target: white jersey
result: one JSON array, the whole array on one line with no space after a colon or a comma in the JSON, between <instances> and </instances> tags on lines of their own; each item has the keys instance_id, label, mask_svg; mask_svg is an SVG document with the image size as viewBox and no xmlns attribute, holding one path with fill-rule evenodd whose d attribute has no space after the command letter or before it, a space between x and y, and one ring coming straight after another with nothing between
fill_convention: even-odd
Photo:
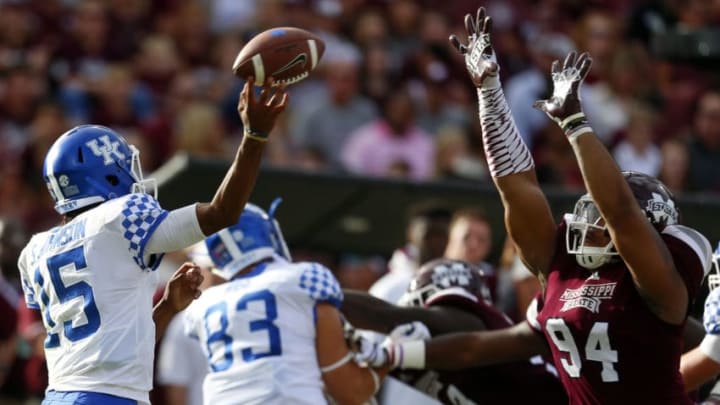
<instances>
[{"instance_id":1,"label":"white jersey","mask_svg":"<svg viewBox=\"0 0 720 405\"><path fill-rule=\"evenodd\" d=\"M131 194L108 201L78 216L66 224L35 235L24 249L18 261L26 302L29 307L40 309L48 335L44 345L49 372L48 390L100 392L149 403L149 391L152 387L155 329L152 317L152 299L157 283L157 274L153 271L160 263L163 254L146 254L145 247L152 234L168 213L160 207L155 199L145 194Z\"/></svg>"},{"instance_id":2,"label":"white jersey","mask_svg":"<svg viewBox=\"0 0 720 405\"><path fill-rule=\"evenodd\" d=\"M204 291L201 297L192 303L185 312L186 333L197 338L208 358L209 372L204 380L203 392L205 404L220 405L225 404L264 405L299 404L317 405L326 403L323 393L323 384L316 356L316 303L326 302L339 306L343 300L342 291L336 279L328 269L317 263L290 263L276 255L273 261L260 264L249 273Z\"/></svg>"}]
</instances>

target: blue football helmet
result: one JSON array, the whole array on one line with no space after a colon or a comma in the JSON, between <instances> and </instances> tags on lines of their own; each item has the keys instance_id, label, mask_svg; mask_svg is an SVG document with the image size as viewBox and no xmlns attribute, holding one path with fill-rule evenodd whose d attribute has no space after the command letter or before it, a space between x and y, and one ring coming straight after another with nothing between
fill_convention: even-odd
<instances>
[{"instance_id":1,"label":"blue football helmet","mask_svg":"<svg viewBox=\"0 0 720 405\"><path fill-rule=\"evenodd\" d=\"M211 259L215 268L211 271L226 280L230 280L240 271L250 265L272 257L276 254L290 261L292 259L278 224L273 215L281 201L279 198L273 201L268 213L252 203L247 203L237 223L206 238L205 243Z\"/></svg>"},{"instance_id":2,"label":"blue football helmet","mask_svg":"<svg viewBox=\"0 0 720 405\"><path fill-rule=\"evenodd\" d=\"M97 125L82 125L69 130L58 138L50 148L45 158L43 169L43 176L49 191L55 202L55 210L61 214L65 214L87 206L99 203L134 192L147 192L157 198L154 179L143 179L138 150L112 129Z\"/></svg>"},{"instance_id":3,"label":"blue football helmet","mask_svg":"<svg viewBox=\"0 0 720 405\"><path fill-rule=\"evenodd\" d=\"M708 274L708 283L710 291L715 289L720 286L720 241L717 247L712 256L713 264L713 270L710 270L715 274Z\"/></svg>"}]
</instances>

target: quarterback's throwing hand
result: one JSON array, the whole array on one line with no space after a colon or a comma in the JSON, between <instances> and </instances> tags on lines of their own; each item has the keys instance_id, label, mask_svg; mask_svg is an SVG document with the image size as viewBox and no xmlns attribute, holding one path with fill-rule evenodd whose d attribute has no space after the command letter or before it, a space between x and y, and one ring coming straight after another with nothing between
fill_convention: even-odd
<instances>
[{"instance_id":1,"label":"quarterback's throwing hand","mask_svg":"<svg viewBox=\"0 0 720 405\"><path fill-rule=\"evenodd\" d=\"M565 59L562 68L558 60L553 62L551 70L553 85L553 93L549 99L535 101L533 107L544 112L554 121L558 124L568 137L573 138L581 133L589 131L586 118L582 109L579 88L591 68L592 60L587 52L577 56L576 52L570 52Z\"/></svg>"},{"instance_id":2,"label":"quarterback's throwing hand","mask_svg":"<svg viewBox=\"0 0 720 405\"><path fill-rule=\"evenodd\" d=\"M480 7L477 12L477 17L475 18L470 14L465 15L465 25L468 38L467 45L462 43L455 35L451 35L449 39L452 46L464 56L467 69L471 77L474 84L477 88L494 88L500 86L499 77L499 67L495 53L491 45L490 38L490 34L492 23L491 17L487 16L484 8Z\"/></svg>"},{"instance_id":3,"label":"quarterback's throwing hand","mask_svg":"<svg viewBox=\"0 0 720 405\"><path fill-rule=\"evenodd\" d=\"M238 109L244 128L245 136L258 141L266 141L269 134L273 128L277 118L281 112L285 110L288 102L288 94L285 90L285 84L280 84L279 86L273 87L274 80L271 76L263 85L259 96L255 97L255 86L254 79L251 75L248 79L241 93L239 102Z\"/></svg>"}]
</instances>

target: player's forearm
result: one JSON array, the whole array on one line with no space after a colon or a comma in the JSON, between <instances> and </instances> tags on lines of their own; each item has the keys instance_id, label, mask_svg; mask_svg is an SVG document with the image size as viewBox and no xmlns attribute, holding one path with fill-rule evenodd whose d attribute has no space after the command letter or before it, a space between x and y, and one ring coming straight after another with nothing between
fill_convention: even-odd
<instances>
[{"instance_id":1,"label":"player's forearm","mask_svg":"<svg viewBox=\"0 0 720 405\"><path fill-rule=\"evenodd\" d=\"M452 334L438 337L426 342L425 353L425 368L453 370L528 359L538 354L545 354L547 348L540 336L532 332L526 333L518 333L518 327L526 328L522 324L510 328L498 330L468 333Z\"/></svg>"},{"instance_id":2,"label":"player's forearm","mask_svg":"<svg viewBox=\"0 0 720 405\"><path fill-rule=\"evenodd\" d=\"M384 316L387 311L393 308L392 304L361 291L345 289L343 290L344 296L341 311L347 320L356 328L371 330L383 333L388 333L396 324L388 317Z\"/></svg>"},{"instance_id":3,"label":"player's forearm","mask_svg":"<svg viewBox=\"0 0 720 405\"><path fill-rule=\"evenodd\" d=\"M495 182L499 190L504 208L504 218L507 231L517 247L518 253L533 274L544 273L549 267L550 262L554 254L556 226L548 202L539 185L533 171L529 171L496 178Z\"/></svg>"},{"instance_id":4,"label":"player's forearm","mask_svg":"<svg viewBox=\"0 0 720 405\"><path fill-rule=\"evenodd\" d=\"M362 367L351 361L343 371L343 375L342 379L325 379L327 391L338 405L358 405L367 404L370 399L375 395L380 387L382 379L388 374L389 367L377 368Z\"/></svg>"},{"instance_id":5,"label":"player's forearm","mask_svg":"<svg viewBox=\"0 0 720 405\"><path fill-rule=\"evenodd\" d=\"M704 383L717 375L720 371L720 364L719 364L704 354L699 347L686 353L681 357L680 370L687 393L688 392L695 390Z\"/></svg>"},{"instance_id":6,"label":"player's forearm","mask_svg":"<svg viewBox=\"0 0 720 405\"><path fill-rule=\"evenodd\" d=\"M156 343L161 340L170 322L178 312L167 299L163 298L157 303L153 309L153 320L155 324L155 339Z\"/></svg>"},{"instance_id":7,"label":"player's forearm","mask_svg":"<svg viewBox=\"0 0 720 405\"><path fill-rule=\"evenodd\" d=\"M211 202L206 204L198 204L197 210L199 223L204 234L209 235L236 223L250 196L256 181L266 142L256 140L245 137L237 152L236 156Z\"/></svg>"},{"instance_id":8,"label":"player's forearm","mask_svg":"<svg viewBox=\"0 0 720 405\"><path fill-rule=\"evenodd\" d=\"M583 177L586 189L595 203L609 227L613 227L617 224L621 224L630 216L641 215L631 190L617 165L607 149L593 132L587 132L575 137L571 137L570 141Z\"/></svg>"}]
</instances>

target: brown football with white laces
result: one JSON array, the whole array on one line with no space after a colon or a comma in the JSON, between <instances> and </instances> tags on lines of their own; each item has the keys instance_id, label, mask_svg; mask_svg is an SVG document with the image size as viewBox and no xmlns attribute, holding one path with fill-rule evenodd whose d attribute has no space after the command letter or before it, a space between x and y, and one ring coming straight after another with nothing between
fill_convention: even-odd
<instances>
[{"instance_id":1,"label":"brown football with white laces","mask_svg":"<svg viewBox=\"0 0 720 405\"><path fill-rule=\"evenodd\" d=\"M255 36L242 48L235 61L232 68L235 75L244 79L254 75L256 85L261 85L268 77L272 76L277 84L292 84L305 79L318 64L325 48L324 42L317 36L309 31L293 27L279 27L267 30Z\"/></svg>"}]
</instances>

